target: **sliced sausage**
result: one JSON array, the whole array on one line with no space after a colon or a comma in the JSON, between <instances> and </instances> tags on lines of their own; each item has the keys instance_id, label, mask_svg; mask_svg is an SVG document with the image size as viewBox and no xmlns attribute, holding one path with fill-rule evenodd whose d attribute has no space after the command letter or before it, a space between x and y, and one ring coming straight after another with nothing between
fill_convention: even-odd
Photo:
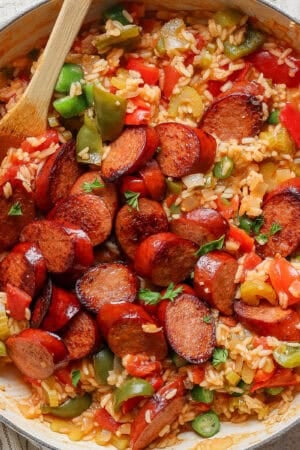
<instances>
[{"instance_id":1,"label":"sliced sausage","mask_svg":"<svg viewBox=\"0 0 300 450\"><path fill-rule=\"evenodd\" d=\"M49 278L43 289L42 293L35 301L31 312L30 325L31 328L40 328L41 325L47 313L50 306L52 295L52 282L50 278Z\"/></svg>"},{"instance_id":2,"label":"sliced sausage","mask_svg":"<svg viewBox=\"0 0 300 450\"><path fill-rule=\"evenodd\" d=\"M216 155L217 146L216 139L211 135L206 132L202 129L198 128L193 129L196 133L200 142L201 152L201 172L205 173L211 168L214 163Z\"/></svg>"},{"instance_id":3,"label":"sliced sausage","mask_svg":"<svg viewBox=\"0 0 300 450\"><path fill-rule=\"evenodd\" d=\"M102 175L105 181L114 181L125 174L132 174L141 168L153 155L158 145L158 140L156 132L153 128L146 126L127 127L120 136L111 144L111 148L109 153L102 163Z\"/></svg>"},{"instance_id":4,"label":"sliced sausage","mask_svg":"<svg viewBox=\"0 0 300 450\"><path fill-rule=\"evenodd\" d=\"M63 340L68 350L70 359L75 360L80 359L92 353L97 350L101 343L101 340L97 324L94 318L89 314L83 311L79 311L68 324L66 331L62 335Z\"/></svg>"},{"instance_id":5,"label":"sliced sausage","mask_svg":"<svg viewBox=\"0 0 300 450\"><path fill-rule=\"evenodd\" d=\"M62 340L57 336L44 330L34 329L28 328L17 335L11 336L6 340L6 344L9 356L21 373L28 377L41 380L45 379L52 375L57 366L67 360L68 356L68 352L66 347Z\"/></svg>"},{"instance_id":6,"label":"sliced sausage","mask_svg":"<svg viewBox=\"0 0 300 450\"><path fill-rule=\"evenodd\" d=\"M224 315L231 315L233 312L233 301L236 289L235 281L235 277L238 267L238 263L234 257L222 251L214 251L200 257L195 268L194 275L194 288L200 298L206 301L213 307L217 309Z\"/></svg>"},{"instance_id":7,"label":"sliced sausage","mask_svg":"<svg viewBox=\"0 0 300 450\"><path fill-rule=\"evenodd\" d=\"M210 358L216 345L215 328L215 324L210 310L203 302L193 295L186 294L182 294L173 301L168 303L165 314L165 328L168 341L175 352L191 363L198 364L205 362Z\"/></svg>"},{"instance_id":8,"label":"sliced sausage","mask_svg":"<svg viewBox=\"0 0 300 450\"><path fill-rule=\"evenodd\" d=\"M13 249L0 263L0 289L4 291L8 283L24 291L33 298L41 289L45 283L47 270L45 260L41 252L37 246L31 243L23 243L21 244L17 244Z\"/></svg>"},{"instance_id":9,"label":"sliced sausage","mask_svg":"<svg viewBox=\"0 0 300 450\"><path fill-rule=\"evenodd\" d=\"M172 233L158 233L147 238L138 246L135 257L135 269L140 275L150 279L155 284L159 286L167 286L172 282L177 283L186 279L192 271L197 260L196 252L198 248L197 244L182 238Z\"/></svg>"},{"instance_id":10,"label":"sliced sausage","mask_svg":"<svg viewBox=\"0 0 300 450\"><path fill-rule=\"evenodd\" d=\"M274 257L277 253L284 257L288 256L296 250L300 244L300 190L288 188L273 196L263 205L264 223L260 231L260 233L269 235L268 240L265 245L256 244L256 250L260 257ZM273 235L270 235L271 226L275 223L281 226L281 230Z\"/></svg>"},{"instance_id":11,"label":"sliced sausage","mask_svg":"<svg viewBox=\"0 0 300 450\"><path fill-rule=\"evenodd\" d=\"M101 264L88 270L76 283L76 293L81 303L90 311L97 314L101 306L106 303L124 301L129 302L133 302L136 298L138 287L138 280L134 273L125 265L118 263L113 263L109 264Z\"/></svg>"},{"instance_id":12,"label":"sliced sausage","mask_svg":"<svg viewBox=\"0 0 300 450\"><path fill-rule=\"evenodd\" d=\"M201 124L203 130L218 137L220 140L227 141L231 139L235 139L239 141L246 137L256 136L260 131L263 125L263 118L262 101L258 98L262 93L258 84L254 82L242 82L235 84L233 88L218 96L207 109L202 119Z\"/></svg>"},{"instance_id":13,"label":"sliced sausage","mask_svg":"<svg viewBox=\"0 0 300 450\"><path fill-rule=\"evenodd\" d=\"M218 239L227 233L229 229L228 221L216 210L208 208L199 208L182 215L179 219L173 219L170 224L170 228L173 233L190 240L196 243L200 246L208 242Z\"/></svg>"},{"instance_id":14,"label":"sliced sausage","mask_svg":"<svg viewBox=\"0 0 300 450\"><path fill-rule=\"evenodd\" d=\"M74 294L56 286L52 286L52 294L50 304L46 315L41 325L41 328L47 331L56 332L62 328L78 313L81 308L80 302Z\"/></svg>"},{"instance_id":15,"label":"sliced sausage","mask_svg":"<svg viewBox=\"0 0 300 450\"><path fill-rule=\"evenodd\" d=\"M299 342L300 338L300 315L295 311L291 309L286 309L284 310L278 306L272 306L268 304L261 304L258 306L251 306L246 304L241 301L236 301L234 304L234 310L240 322L248 329L261 336L273 336L280 340L295 342Z\"/></svg>"},{"instance_id":16,"label":"sliced sausage","mask_svg":"<svg viewBox=\"0 0 300 450\"><path fill-rule=\"evenodd\" d=\"M165 426L169 425L171 426L180 414L185 403L183 382L180 378L169 383L160 389L152 398L148 400L140 410L132 423L130 439L130 448L133 450L141 450L147 447L154 440L159 437L159 433Z\"/></svg>"},{"instance_id":17,"label":"sliced sausage","mask_svg":"<svg viewBox=\"0 0 300 450\"><path fill-rule=\"evenodd\" d=\"M147 355L154 356L159 360L163 360L167 353L167 344L162 330L157 325L153 318L139 305L131 303L123 302L121 303L106 303L102 305L98 314L97 319L101 332L106 339L111 350L118 356L122 357L128 354L146 353Z\"/></svg>"},{"instance_id":18,"label":"sliced sausage","mask_svg":"<svg viewBox=\"0 0 300 450\"><path fill-rule=\"evenodd\" d=\"M118 198L116 186L113 184L108 182L104 183L100 173L96 171L87 172L77 179L71 190L70 195L77 194L91 193L100 197L106 204L111 213L112 216L114 216L117 210L118 206ZM103 187L94 188L90 186L97 181Z\"/></svg>"},{"instance_id":19,"label":"sliced sausage","mask_svg":"<svg viewBox=\"0 0 300 450\"><path fill-rule=\"evenodd\" d=\"M45 212L49 210L60 200L68 195L73 185L83 171L76 160L76 156L75 141L69 141L69 142L61 146L46 162L38 174L36 178L35 201L39 209Z\"/></svg>"},{"instance_id":20,"label":"sliced sausage","mask_svg":"<svg viewBox=\"0 0 300 450\"><path fill-rule=\"evenodd\" d=\"M125 253L129 258L134 259L137 248L141 241L151 235L161 232L168 231L168 219L161 205L157 202L149 199L141 198L139 201L139 209L132 208L128 205L124 205L119 211L116 218L116 224L115 226L116 236L120 245Z\"/></svg>"},{"instance_id":21,"label":"sliced sausage","mask_svg":"<svg viewBox=\"0 0 300 450\"><path fill-rule=\"evenodd\" d=\"M35 219L35 208L32 194L27 192L22 184L18 179L12 185L12 195L7 199L4 195L2 186L0 190L0 253L8 249L14 245L18 241L19 235L23 227ZM19 204L21 215L8 215L12 208Z\"/></svg>"},{"instance_id":22,"label":"sliced sausage","mask_svg":"<svg viewBox=\"0 0 300 450\"><path fill-rule=\"evenodd\" d=\"M75 250L73 241L69 234L67 233L62 224L54 221L44 220L38 220L31 223L24 228L20 236L20 240L23 242L34 242L39 248L46 261L47 268L50 272L61 273L65 272L71 268L74 262L75 256Z\"/></svg>"},{"instance_id":23,"label":"sliced sausage","mask_svg":"<svg viewBox=\"0 0 300 450\"><path fill-rule=\"evenodd\" d=\"M193 128L177 123L163 123L156 126L156 130L159 137L160 150L157 157L158 162L164 175L179 178L194 173L201 172L201 147L199 138Z\"/></svg>"},{"instance_id":24,"label":"sliced sausage","mask_svg":"<svg viewBox=\"0 0 300 450\"><path fill-rule=\"evenodd\" d=\"M112 217L110 212L104 201L98 196L90 194L78 194L76 195L72 195L58 203L50 213L49 218L71 223L79 227L86 232L90 239L93 246L97 245L105 241L111 233L112 225Z\"/></svg>"},{"instance_id":25,"label":"sliced sausage","mask_svg":"<svg viewBox=\"0 0 300 450\"><path fill-rule=\"evenodd\" d=\"M85 270L92 265L94 261L94 257L93 248L91 241L86 232L84 232L81 228L65 223L63 225L65 231L71 238L73 242L74 248L74 262L73 267L74 271L80 272L81 270Z\"/></svg>"},{"instance_id":26,"label":"sliced sausage","mask_svg":"<svg viewBox=\"0 0 300 450\"><path fill-rule=\"evenodd\" d=\"M166 190L166 183L165 178L156 160L152 160L147 162L145 166L140 170L140 174L144 181L147 192L148 191L151 198L157 201L161 201L164 198Z\"/></svg>"}]
</instances>

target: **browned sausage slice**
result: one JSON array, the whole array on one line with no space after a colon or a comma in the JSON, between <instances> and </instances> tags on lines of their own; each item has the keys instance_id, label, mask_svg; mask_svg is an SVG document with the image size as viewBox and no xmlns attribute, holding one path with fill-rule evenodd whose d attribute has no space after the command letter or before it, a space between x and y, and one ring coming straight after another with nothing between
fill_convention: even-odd
<instances>
[{"instance_id":1,"label":"browned sausage slice","mask_svg":"<svg viewBox=\"0 0 300 450\"><path fill-rule=\"evenodd\" d=\"M140 242L150 235L161 232L168 231L168 219L163 209L159 203L155 201L143 198L138 201L139 206L138 210L127 205L120 209L117 215L115 229L117 238L120 245L125 253L129 258L134 259L137 248Z\"/></svg>"},{"instance_id":2,"label":"browned sausage slice","mask_svg":"<svg viewBox=\"0 0 300 450\"><path fill-rule=\"evenodd\" d=\"M160 432L165 426L170 425L176 420L182 411L185 402L183 382L180 378L169 383L163 387L149 400L145 404L138 413L132 424L131 431L130 448L133 450L141 450L147 447L154 440L158 437Z\"/></svg>"},{"instance_id":3,"label":"browned sausage slice","mask_svg":"<svg viewBox=\"0 0 300 450\"><path fill-rule=\"evenodd\" d=\"M101 332L107 341L110 348L116 355L122 357L128 354L132 354L145 353L150 356L155 356L158 361L165 358L167 351L167 344L162 330L157 325L153 318L139 305L126 302L120 303L105 303L100 309L97 319Z\"/></svg>"},{"instance_id":4,"label":"browned sausage slice","mask_svg":"<svg viewBox=\"0 0 300 450\"><path fill-rule=\"evenodd\" d=\"M163 123L156 126L156 130L159 137L160 149L157 159L163 173L168 176L179 178L193 173L201 172L201 150L200 141L195 131L190 127L177 123Z\"/></svg>"},{"instance_id":5,"label":"browned sausage slice","mask_svg":"<svg viewBox=\"0 0 300 450\"><path fill-rule=\"evenodd\" d=\"M131 174L140 169L147 161L151 159L158 145L158 140L157 135L154 129L146 126L127 127L120 136L111 144L111 148L109 153L102 163L102 175L105 181L114 181L123 175L127 174Z\"/></svg>"},{"instance_id":6,"label":"browned sausage slice","mask_svg":"<svg viewBox=\"0 0 300 450\"><path fill-rule=\"evenodd\" d=\"M159 286L168 286L171 282L176 283L182 281L188 277L193 269L197 259L196 253L198 246L193 242L182 238L172 233L158 233L147 238L138 246L135 257L135 269L140 275L150 279L155 284Z\"/></svg>"},{"instance_id":7,"label":"browned sausage slice","mask_svg":"<svg viewBox=\"0 0 300 450\"><path fill-rule=\"evenodd\" d=\"M235 258L225 252L219 251L215 251L200 257L195 268L194 277L194 288L200 298L208 302L213 307L217 309L224 315L231 315L233 312L233 301L236 289L236 286L234 282L236 273L238 268L238 264Z\"/></svg>"},{"instance_id":8,"label":"browned sausage slice","mask_svg":"<svg viewBox=\"0 0 300 450\"><path fill-rule=\"evenodd\" d=\"M101 264L88 270L76 283L76 293L81 303L90 311L97 314L101 306L106 303L124 301L129 302L133 302L137 294L138 285L138 281L136 276L129 268L122 264L116 263L109 264Z\"/></svg>"},{"instance_id":9,"label":"browned sausage slice","mask_svg":"<svg viewBox=\"0 0 300 450\"><path fill-rule=\"evenodd\" d=\"M46 261L47 267L50 272L61 273L65 272L71 268L73 264L75 256L75 250L73 241L70 235L66 231L61 223L55 221L43 220L38 220L26 226L23 230L20 236L20 240L23 242L32 242L38 245Z\"/></svg>"},{"instance_id":10,"label":"browned sausage slice","mask_svg":"<svg viewBox=\"0 0 300 450\"><path fill-rule=\"evenodd\" d=\"M261 90L258 84L254 82L241 83L237 83L232 89L217 97L207 109L202 119L201 123L203 130L216 136L220 139L224 141L235 139L239 141L245 137L249 137L257 135L260 131L263 124L263 118L262 103L258 97L261 95Z\"/></svg>"},{"instance_id":11,"label":"browned sausage slice","mask_svg":"<svg viewBox=\"0 0 300 450\"><path fill-rule=\"evenodd\" d=\"M165 178L156 160L152 160L147 162L147 164L139 171L144 181L146 188L149 193L151 198L160 202L164 197L166 189L166 183Z\"/></svg>"},{"instance_id":12,"label":"browned sausage slice","mask_svg":"<svg viewBox=\"0 0 300 450\"><path fill-rule=\"evenodd\" d=\"M4 291L8 283L24 291L33 298L42 288L46 279L46 262L40 250L36 245L29 243L23 243L15 246L11 252L0 262L0 289Z\"/></svg>"},{"instance_id":13,"label":"browned sausage slice","mask_svg":"<svg viewBox=\"0 0 300 450\"><path fill-rule=\"evenodd\" d=\"M83 311L79 311L68 324L66 331L63 334L63 340L69 352L69 356L71 360L75 360L80 359L94 352L100 346L101 340L96 321L91 315Z\"/></svg>"},{"instance_id":14,"label":"browned sausage slice","mask_svg":"<svg viewBox=\"0 0 300 450\"><path fill-rule=\"evenodd\" d=\"M256 244L257 253L262 257L273 257L278 253L285 257L294 252L300 246L300 192L292 189L288 188L273 196L264 204L263 209L264 223L260 231L260 233L269 235L268 242L264 245ZM270 235L270 231L273 224L277 224L281 226L281 230L273 235Z\"/></svg>"},{"instance_id":15,"label":"browned sausage slice","mask_svg":"<svg viewBox=\"0 0 300 450\"><path fill-rule=\"evenodd\" d=\"M28 328L17 335L11 336L7 339L6 344L9 356L20 371L26 376L31 378L43 380L52 375L57 365L66 360L68 356L68 352L66 347L62 340L57 336L46 331Z\"/></svg>"},{"instance_id":16,"label":"browned sausage slice","mask_svg":"<svg viewBox=\"0 0 300 450\"><path fill-rule=\"evenodd\" d=\"M215 328L215 324L209 308L200 300L196 297L188 294L182 294L173 301L169 303L166 309L165 323L167 339L175 352L191 363L198 364L205 362L210 358L216 345Z\"/></svg>"},{"instance_id":17,"label":"browned sausage slice","mask_svg":"<svg viewBox=\"0 0 300 450\"><path fill-rule=\"evenodd\" d=\"M75 141L70 141L59 148L46 162L38 174L36 181L35 200L38 207L43 211L48 211L54 206L56 202L68 195L73 185L83 171L76 160L76 156Z\"/></svg>"},{"instance_id":18,"label":"browned sausage slice","mask_svg":"<svg viewBox=\"0 0 300 450\"><path fill-rule=\"evenodd\" d=\"M35 209L32 194L28 193L20 182L17 180L12 185L13 194L7 199L5 197L3 191L3 187L0 188L1 193L0 196L0 252L8 249L18 241L19 235L22 228L32 221L35 216ZM16 205L20 206L21 215L11 215L9 214Z\"/></svg>"},{"instance_id":19,"label":"browned sausage slice","mask_svg":"<svg viewBox=\"0 0 300 450\"><path fill-rule=\"evenodd\" d=\"M40 328L41 324L43 321L48 311L51 302L52 294L52 282L50 278L49 278L43 289L42 294L35 301L31 312L30 325L31 328Z\"/></svg>"},{"instance_id":20,"label":"browned sausage slice","mask_svg":"<svg viewBox=\"0 0 300 450\"><path fill-rule=\"evenodd\" d=\"M111 183L105 183L101 177L100 173L96 171L87 172L77 179L70 192L71 195L89 193L96 195L103 199L111 213L112 216L114 216L117 210L118 206L118 199L117 190L115 185ZM98 187L92 188L93 184L99 184L103 187Z\"/></svg>"},{"instance_id":21,"label":"browned sausage slice","mask_svg":"<svg viewBox=\"0 0 300 450\"><path fill-rule=\"evenodd\" d=\"M268 304L261 304L258 306L251 306L246 304L241 301L234 302L234 310L240 322L247 328L261 336L273 336L280 340L295 342L299 342L300 338L300 316L296 311L289 309L284 310L278 306L272 306Z\"/></svg>"},{"instance_id":22,"label":"browned sausage slice","mask_svg":"<svg viewBox=\"0 0 300 450\"><path fill-rule=\"evenodd\" d=\"M200 246L210 241L218 239L227 233L229 229L228 221L216 210L208 208L199 208L185 214L178 219L173 219L170 224L170 228L172 232L186 239L188 239L196 243Z\"/></svg>"},{"instance_id":23,"label":"browned sausage slice","mask_svg":"<svg viewBox=\"0 0 300 450\"><path fill-rule=\"evenodd\" d=\"M99 244L105 241L111 233L112 225L112 217L110 212L104 201L98 196L90 194L79 194L75 195L72 195L59 202L50 213L49 218L71 223L79 227L86 232L94 246Z\"/></svg>"}]
</instances>

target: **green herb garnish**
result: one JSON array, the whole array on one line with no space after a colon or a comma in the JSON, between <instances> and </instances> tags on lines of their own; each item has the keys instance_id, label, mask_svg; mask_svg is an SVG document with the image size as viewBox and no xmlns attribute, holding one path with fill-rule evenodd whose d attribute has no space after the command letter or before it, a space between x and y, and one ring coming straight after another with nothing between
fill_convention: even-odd
<instances>
[{"instance_id":1,"label":"green herb garnish","mask_svg":"<svg viewBox=\"0 0 300 450\"><path fill-rule=\"evenodd\" d=\"M281 231L282 230L282 226L279 224L274 222L271 226L270 229L270 236L272 236L277 233Z\"/></svg>"},{"instance_id":2,"label":"green herb garnish","mask_svg":"<svg viewBox=\"0 0 300 450\"><path fill-rule=\"evenodd\" d=\"M202 256L214 250L218 250L223 248L225 239L225 235L223 235L217 240L212 241L207 243L207 244L202 245L196 253L196 256Z\"/></svg>"},{"instance_id":3,"label":"green herb garnish","mask_svg":"<svg viewBox=\"0 0 300 450\"><path fill-rule=\"evenodd\" d=\"M137 210L139 210L138 200L140 196L140 193L138 193L131 191L126 191L124 194L126 199L126 203L133 208Z\"/></svg>"},{"instance_id":4,"label":"green herb garnish","mask_svg":"<svg viewBox=\"0 0 300 450\"><path fill-rule=\"evenodd\" d=\"M207 315L208 316L203 317L203 321L208 324L212 323L211 322L211 318L212 320L211 316Z\"/></svg>"},{"instance_id":5,"label":"green herb garnish","mask_svg":"<svg viewBox=\"0 0 300 450\"><path fill-rule=\"evenodd\" d=\"M268 234L262 234L264 233L257 235L255 239L258 243L258 244L263 245L265 245L268 241L269 237Z\"/></svg>"},{"instance_id":6,"label":"green herb garnish","mask_svg":"<svg viewBox=\"0 0 300 450\"><path fill-rule=\"evenodd\" d=\"M228 350L224 348L215 348L213 353L212 360L212 365L215 367L222 363L226 362L226 361L228 357Z\"/></svg>"},{"instance_id":7,"label":"green herb garnish","mask_svg":"<svg viewBox=\"0 0 300 450\"><path fill-rule=\"evenodd\" d=\"M167 299L171 301L174 301L177 296L182 293L183 289L183 287L181 286L177 288L175 288L174 283L170 283L167 288L166 292L165 293L161 298L161 300L163 300Z\"/></svg>"},{"instance_id":8,"label":"green herb garnish","mask_svg":"<svg viewBox=\"0 0 300 450\"><path fill-rule=\"evenodd\" d=\"M71 373L72 384L74 387L78 387L77 386L79 382L81 377L81 373L80 370L73 370Z\"/></svg>"},{"instance_id":9,"label":"green herb garnish","mask_svg":"<svg viewBox=\"0 0 300 450\"><path fill-rule=\"evenodd\" d=\"M22 205L18 202L16 202L16 203L12 205L8 213L9 216L22 216L23 214L21 206Z\"/></svg>"},{"instance_id":10,"label":"green herb garnish","mask_svg":"<svg viewBox=\"0 0 300 450\"><path fill-rule=\"evenodd\" d=\"M138 294L138 298L143 301L146 305L156 305L161 299L160 293L158 292L151 291L150 289L140 289Z\"/></svg>"},{"instance_id":11,"label":"green herb garnish","mask_svg":"<svg viewBox=\"0 0 300 450\"><path fill-rule=\"evenodd\" d=\"M95 178L93 182L90 183L86 182L83 183L82 186L83 191L87 193L91 193L94 189L101 188L105 187L104 186L104 184L100 182L98 178Z\"/></svg>"}]
</instances>

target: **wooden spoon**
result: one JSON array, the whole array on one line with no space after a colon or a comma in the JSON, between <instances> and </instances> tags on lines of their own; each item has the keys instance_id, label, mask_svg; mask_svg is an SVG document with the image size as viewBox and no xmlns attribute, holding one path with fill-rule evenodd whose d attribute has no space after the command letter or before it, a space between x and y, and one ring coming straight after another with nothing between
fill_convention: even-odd
<instances>
[{"instance_id":1,"label":"wooden spoon","mask_svg":"<svg viewBox=\"0 0 300 450\"><path fill-rule=\"evenodd\" d=\"M9 147L19 147L20 143L27 137L41 135L46 131L48 110L58 76L65 59L80 28L84 18L93 0L64 0L62 7L45 49L41 57L37 68L25 92L17 103L4 117L0 122L0 162L2 161Z\"/></svg>"}]
</instances>

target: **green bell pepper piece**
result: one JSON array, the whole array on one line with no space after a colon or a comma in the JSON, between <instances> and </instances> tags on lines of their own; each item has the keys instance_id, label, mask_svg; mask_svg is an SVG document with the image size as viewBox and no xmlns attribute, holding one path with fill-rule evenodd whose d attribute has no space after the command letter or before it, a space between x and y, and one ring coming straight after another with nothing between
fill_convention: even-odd
<instances>
[{"instance_id":1,"label":"green bell pepper piece","mask_svg":"<svg viewBox=\"0 0 300 450\"><path fill-rule=\"evenodd\" d=\"M231 44L228 40L224 44L224 51L225 55L229 57L232 61L246 56L254 52L261 47L264 43L265 39L265 35L261 32L257 30L251 29L253 28L248 28L245 38L244 42L239 45Z\"/></svg>"},{"instance_id":2,"label":"green bell pepper piece","mask_svg":"<svg viewBox=\"0 0 300 450\"><path fill-rule=\"evenodd\" d=\"M265 391L268 395L275 396L280 394L284 389L283 387L275 387L271 388L266 388Z\"/></svg>"},{"instance_id":3,"label":"green bell pepper piece","mask_svg":"<svg viewBox=\"0 0 300 450\"><path fill-rule=\"evenodd\" d=\"M94 89L94 85L92 84L87 84L83 86L83 90L87 103L88 106L91 107L94 105L94 95L93 91Z\"/></svg>"},{"instance_id":4,"label":"green bell pepper piece","mask_svg":"<svg viewBox=\"0 0 300 450\"><path fill-rule=\"evenodd\" d=\"M204 388L200 386L197 385L193 387L193 389L191 391L191 396L194 401L208 404L212 403L214 399L214 391Z\"/></svg>"},{"instance_id":5,"label":"green bell pepper piece","mask_svg":"<svg viewBox=\"0 0 300 450\"><path fill-rule=\"evenodd\" d=\"M231 175L234 168L234 164L233 160L230 157L226 156L216 163L213 169L213 173L216 178L219 179L225 179L229 177Z\"/></svg>"},{"instance_id":6,"label":"green bell pepper piece","mask_svg":"<svg viewBox=\"0 0 300 450\"><path fill-rule=\"evenodd\" d=\"M86 98L82 95L78 96L76 96L72 97L68 96L58 99L53 102L53 106L54 108L63 118L68 119L77 116L83 112L87 107Z\"/></svg>"},{"instance_id":7,"label":"green bell pepper piece","mask_svg":"<svg viewBox=\"0 0 300 450\"><path fill-rule=\"evenodd\" d=\"M284 344L282 344L273 351L273 356L276 362L281 366L285 368L290 368L290 369L298 367L300 367L300 345L296 347L290 345Z\"/></svg>"},{"instance_id":8,"label":"green bell pepper piece","mask_svg":"<svg viewBox=\"0 0 300 450\"><path fill-rule=\"evenodd\" d=\"M229 28L235 25L239 24L243 16L240 12L234 9L228 8L229 9L222 10L215 13L214 18L215 22L223 28L229 27L227 28Z\"/></svg>"},{"instance_id":9,"label":"green bell pepper piece","mask_svg":"<svg viewBox=\"0 0 300 450\"><path fill-rule=\"evenodd\" d=\"M119 96L110 93L103 90L97 86L94 86L94 94L95 106L97 125L103 140L104 141L111 141L117 138L123 129L126 111L126 107L127 103L125 99Z\"/></svg>"},{"instance_id":10,"label":"green bell pepper piece","mask_svg":"<svg viewBox=\"0 0 300 450\"><path fill-rule=\"evenodd\" d=\"M270 124L276 125L279 124L280 120L279 121L280 110L273 110L269 116L267 122Z\"/></svg>"},{"instance_id":11,"label":"green bell pepper piece","mask_svg":"<svg viewBox=\"0 0 300 450\"><path fill-rule=\"evenodd\" d=\"M97 49L99 54L107 53L111 48L115 46L125 48L128 50L132 48L137 44L140 39L140 28L136 25L127 25L124 29L120 30L120 35L116 36L109 35L106 33L100 35L95 38L94 44Z\"/></svg>"},{"instance_id":12,"label":"green bell pepper piece","mask_svg":"<svg viewBox=\"0 0 300 450\"><path fill-rule=\"evenodd\" d=\"M180 181L171 181L173 180L166 179L167 188L169 193L172 194L180 195L182 191L183 187L183 183Z\"/></svg>"},{"instance_id":13,"label":"green bell pepper piece","mask_svg":"<svg viewBox=\"0 0 300 450\"><path fill-rule=\"evenodd\" d=\"M98 384L107 384L107 379L109 375L109 371L113 370L114 362L114 355L108 348L104 348L95 354L93 358L93 362L95 373L95 378Z\"/></svg>"},{"instance_id":14,"label":"green bell pepper piece","mask_svg":"<svg viewBox=\"0 0 300 450\"><path fill-rule=\"evenodd\" d=\"M124 8L122 4L118 4L113 6L104 12L104 18L107 20L111 20L120 22L122 25L126 25L130 24L130 21L123 15Z\"/></svg>"},{"instance_id":15,"label":"green bell pepper piece","mask_svg":"<svg viewBox=\"0 0 300 450\"><path fill-rule=\"evenodd\" d=\"M186 360L182 357L177 354L178 353L172 352L171 357L172 361L177 368L179 368L185 366L189 364L187 360Z\"/></svg>"},{"instance_id":16,"label":"green bell pepper piece","mask_svg":"<svg viewBox=\"0 0 300 450\"><path fill-rule=\"evenodd\" d=\"M154 392L153 386L147 381L143 379L139 378L133 378L126 381L114 392L114 407L115 411L119 411L120 407L121 407L122 403L131 398L139 396L148 397L152 396Z\"/></svg>"},{"instance_id":17,"label":"green bell pepper piece","mask_svg":"<svg viewBox=\"0 0 300 450\"><path fill-rule=\"evenodd\" d=\"M64 403L57 407L51 407L46 405L42 406L41 410L42 414L50 414L56 417L67 419L71 419L80 416L83 412L89 408L92 402L92 398L91 394L87 393L82 396L76 396L78 397L68 399Z\"/></svg>"},{"instance_id":18,"label":"green bell pepper piece","mask_svg":"<svg viewBox=\"0 0 300 450\"><path fill-rule=\"evenodd\" d=\"M84 75L83 69L79 65L70 63L65 63L62 68L59 75L55 88L55 91L60 93L67 94L69 93L72 83L75 82L81 81L83 79Z\"/></svg>"},{"instance_id":19,"label":"green bell pepper piece","mask_svg":"<svg viewBox=\"0 0 300 450\"><path fill-rule=\"evenodd\" d=\"M102 155L102 142L101 137L97 128L96 120L91 118L85 113L84 123L77 134L76 145L77 162L82 163L88 164L101 165ZM85 153L86 157L80 154L87 146L89 152Z\"/></svg>"},{"instance_id":20,"label":"green bell pepper piece","mask_svg":"<svg viewBox=\"0 0 300 450\"><path fill-rule=\"evenodd\" d=\"M7 351L5 343L0 341L0 357L8 356L7 355Z\"/></svg>"}]
</instances>

